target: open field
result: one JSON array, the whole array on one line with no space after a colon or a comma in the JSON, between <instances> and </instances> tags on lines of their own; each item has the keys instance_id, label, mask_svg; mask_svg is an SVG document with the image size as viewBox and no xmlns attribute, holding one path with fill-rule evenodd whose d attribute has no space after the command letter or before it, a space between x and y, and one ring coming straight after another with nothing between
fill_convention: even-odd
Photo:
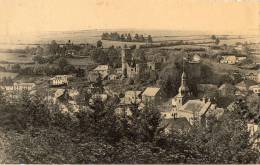
<instances>
[{"instance_id":1,"label":"open field","mask_svg":"<svg viewBox=\"0 0 260 165\"><path fill-rule=\"evenodd\" d=\"M22 63L27 63L32 62L32 58L31 55L27 55L18 53L4 53L0 52L0 61L12 62L17 63L17 62Z\"/></svg>"},{"instance_id":2,"label":"open field","mask_svg":"<svg viewBox=\"0 0 260 165\"><path fill-rule=\"evenodd\" d=\"M14 78L18 75L17 73L7 72L0 72L0 79L4 78L5 77L9 77L13 79Z\"/></svg>"}]
</instances>

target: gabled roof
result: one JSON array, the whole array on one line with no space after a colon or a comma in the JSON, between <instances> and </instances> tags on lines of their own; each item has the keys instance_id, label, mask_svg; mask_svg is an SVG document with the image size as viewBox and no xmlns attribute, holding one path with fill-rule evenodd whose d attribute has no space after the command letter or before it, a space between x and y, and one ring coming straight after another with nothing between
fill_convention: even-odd
<instances>
[{"instance_id":1,"label":"gabled roof","mask_svg":"<svg viewBox=\"0 0 260 165\"><path fill-rule=\"evenodd\" d=\"M233 85L228 83L226 83L222 84L219 88L219 90L228 89L235 89L235 87Z\"/></svg>"},{"instance_id":2,"label":"gabled roof","mask_svg":"<svg viewBox=\"0 0 260 165\"><path fill-rule=\"evenodd\" d=\"M253 85L249 87L249 90L253 90L255 88L260 88L260 84L256 84L258 85Z\"/></svg>"},{"instance_id":3,"label":"gabled roof","mask_svg":"<svg viewBox=\"0 0 260 165\"><path fill-rule=\"evenodd\" d=\"M142 95L145 96L154 96L159 92L160 88L154 87L150 87L146 88Z\"/></svg>"},{"instance_id":4,"label":"gabled roof","mask_svg":"<svg viewBox=\"0 0 260 165\"><path fill-rule=\"evenodd\" d=\"M234 86L239 87L244 87L249 88L247 87L257 84L253 81L249 80L244 80Z\"/></svg>"},{"instance_id":5,"label":"gabled roof","mask_svg":"<svg viewBox=\"0 0 260 165\"><path fill-rule=\"evenodd\" d=\"M35 83L14 83L14 85L21 86L35 86Z\"/></svg>"},{"instance_id":6,"label":"gabled roof","mask_svg":"<svg viewBox=\"0 0 260 165\"><path fill-rule=\"evenodd\" d=\"M198 99L194 100L190 100L186 102L183 106L183 110L194 112L198 112L202 115L208 110L211 104L211 102L205 102Z\"/></svg>"},{"instance_id":7,"label":"gabled roof","mask_svg":"<svg viewBox=\"0 0 260 165\"><path fill-rule=\"evenodd\" d=\"M97 71L108 70L109 66L107 65L99 65L93 70Z\"/></svg>"}]
</instances>

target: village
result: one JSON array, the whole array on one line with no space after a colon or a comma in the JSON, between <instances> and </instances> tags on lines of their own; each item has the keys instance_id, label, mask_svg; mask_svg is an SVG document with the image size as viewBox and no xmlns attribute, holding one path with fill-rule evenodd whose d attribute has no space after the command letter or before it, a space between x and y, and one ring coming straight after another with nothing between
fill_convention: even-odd
<instances>
[{"instance_id":1,"label":"village","mask_svg":"<svg viewBox=\"0 0 260 165\"><path fill-rule=\"evenodd\" d=\"M59 44L54 41L49 46L51 55L43 55L44 44L32 49L34 62L27 64L18 64L2 63L1 67L8 71L19 72L19 70L31 68L31 72L24 77L35 77L23 79L22 76L16 76L20 78L2 78L1 90L9 103L16 104L24 92L28 93L31 98L35 95L40 95L50 103L57 104L62 112L70 112L72 114L95 104L96 99L106 103L114 99L115 112L119 117L132 116L131 108L136 107L141 111L146 107L152 106L157 108L161 115L162 120L161 124L165 129L166 133L175 130L189 130L192 126L197 124L207 126L207 118L212 115L217 119L236 102L252 97L256 97L256 110L260 108L260 78L259 65L252 62L250 52L249 44L239 43L235 45L221 45L213 42L211 46L206 50L199 50L187 47L179 50L155 46L151 43L136 47L130 46L124 43L118 47L111 46L109 49L113 50L107 58L103 59L104 53L101 39L97 42L97 46L89 44L73 44L70 40L65 44ZM206 81L211 75L207 77L208 74L215 74L203 69L203 65L209 60L219 67L230 67L220 81L214 84ZM91 64L72 65L68 59L72 57L81 59L83 55L79 55L82 49L90 52L96 51L96 61ZM259 127L255 119L247 119L248 129L252 137L259 131ZM166 72L176 72L174 80L168 81L169 77L162 77L167 66L175 64L178 71L171 69ZM58 65L63 71L55 68L57 73L47 74L46 69L39 70L49 65ZM173 56L177 56L178 58L173 61ZM204 51L212 53L208 56ZM168 84L173 82L175 85Z\"/></svg>"}]
</instances>

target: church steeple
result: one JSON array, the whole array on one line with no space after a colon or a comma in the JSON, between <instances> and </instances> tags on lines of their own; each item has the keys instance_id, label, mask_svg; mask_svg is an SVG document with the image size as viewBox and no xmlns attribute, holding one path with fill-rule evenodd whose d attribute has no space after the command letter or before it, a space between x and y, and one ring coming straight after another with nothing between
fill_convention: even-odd
<instances>
[{"instance_id":1,"label":"church steeple","mask_svg":"<svg viewBox=\"0 0 260 165\"><path fill-rule=\"evenodd\" d=\"M189 89L187 83L187 76L184 69L185 68L184 63L184 58L183 60L183 67L182 65L183 69L182 67L183 71L181 77L181 86L179 88L179 95L184 96L188 95L189 91Z\"/></svg>"},{"instance_id":2,"label":"church steeple","mask_svg":"<svg viewBox=\"0 0 260 165\"><path fill-rule=\"evenodd\" d=\"M175 98L176 100L176 105L177 107L181 107L186 101L189 95L189 89L187 83L187 76L184 69L184 58L183 60L183 69L181 77L181 84L179 88L178 93Z\"/></svg>"}]
</instances>

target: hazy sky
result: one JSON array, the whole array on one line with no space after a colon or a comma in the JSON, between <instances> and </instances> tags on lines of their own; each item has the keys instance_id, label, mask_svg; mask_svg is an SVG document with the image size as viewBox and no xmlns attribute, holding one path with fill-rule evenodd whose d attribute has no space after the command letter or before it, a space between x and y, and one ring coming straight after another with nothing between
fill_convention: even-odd
<instances>
[{"instance_id":1,"label":"hazy sky","mask_svg":"<svg viewBox=\"0 0 260 165\"><path fill-rule=\"evenodd\" d=\"M22 34L27 32L76 30L114 28L158 29L178 30L207 31L218 33L228 32L229 31L243 33L254 32L259 31L260 18L259 15L260 1L256 0L168 0L0 0L0 35L4 36Z\"/></svg>"}]
</instances>

